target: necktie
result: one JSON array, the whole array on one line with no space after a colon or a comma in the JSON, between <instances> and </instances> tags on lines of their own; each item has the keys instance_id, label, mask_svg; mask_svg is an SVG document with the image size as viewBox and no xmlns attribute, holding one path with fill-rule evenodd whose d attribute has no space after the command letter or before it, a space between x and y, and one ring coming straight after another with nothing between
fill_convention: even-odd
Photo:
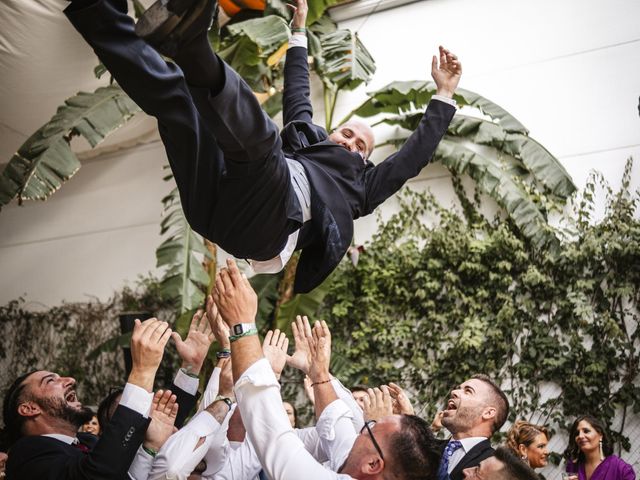
<instances>
[{"instance_id":1,"label":"necktie","mask_svg":"<svg viewBox=\"0 0 640 480\"><path fill-rule=\"evenodd\" d=\"M81 451L84 454L88 454L90 450L89 447L83 444L76 440L76 442L72 443L72 446L77 449Z\"/></svg>"},{"instance_id":2,"label":"necktie","mask_svg":"<svg viewBox=\"0 0 640 480\"><path fill-rule=\"evenodd\" d=\"M438 472L438 480L449 480L448 470L449 462L451 457L455 451L462 447L461 441L454 440L449 442L446 447L444 451L441 459L440 466Z\"/></svg>"}]
</instances>

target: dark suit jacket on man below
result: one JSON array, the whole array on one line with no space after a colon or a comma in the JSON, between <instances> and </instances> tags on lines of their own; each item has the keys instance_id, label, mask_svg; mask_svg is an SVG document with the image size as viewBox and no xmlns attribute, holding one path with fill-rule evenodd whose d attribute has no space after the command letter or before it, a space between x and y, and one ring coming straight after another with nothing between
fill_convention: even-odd
<instances>
[{"instance_id":1,"label":"dark suit jacket on man below","mask_svg":"<svg viewBox=\"0 0 640 480\"><path fill-rule=\"evenodd\" d=\"M17 441L10 449L7 467L7 480L45 480L128 479L127 473L139 447L142 443L149 421L140 414L124 406L118 406L111 421L105 428L103 434L89 453L84 453L77 448L54 438L43 436L26 436Z\"/></svg>"},{"instance_id":2,"label":"dark suit jacket on man below","mask_svg":"<svg viewBox=\"0 0 640 480\"><path fill-rule=\"evenodd\" d=\"M463 480L463 471L464 469L477 466L481 461L494 455L495 451L492 447L489 439L481 441L477 444L465 455L451 472L449 476L450 480ZM446 447L448 441L443 441L441 447L443 452Z\"/></svg>"},{"instance_id":3,"label":"dark suit jacket on man below","mask_svg":"<svg viewBox=\"0 0 640 480\"><path fill-rule=\"evenodd\" d=\"M377 165L369 161L365 163L360 156L328 140L326 130L312 123L312 109L309 97L310 93L307 57L307 49L294 47L288 50L285 65L285 84L283 98L283 118L285 125L281 133L284 154L299 161L305 169L311 186L312 232L302 236L298 245L303 247L297 270L294 288L298 292L307 292L319 285L336 267L345 255L353 236L353 220L371 213L375 208L400 189L406 181L418 175L421 170L431 159L455 112L454 106L440 101L431 101L418 127L400 150Z\"/></svg>"}]
</instances>

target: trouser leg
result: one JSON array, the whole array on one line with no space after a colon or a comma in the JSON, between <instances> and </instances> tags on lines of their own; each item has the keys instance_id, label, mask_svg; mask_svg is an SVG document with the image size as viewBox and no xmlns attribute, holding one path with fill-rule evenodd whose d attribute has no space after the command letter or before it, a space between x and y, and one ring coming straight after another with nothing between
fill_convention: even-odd
<instances>
[{"instance_id":1,"label":"trouser leg","mask_svg":"<svg viewBox=\"0 0 640 480\"><path fill-rule=\"evenodd\" d=\"M237 82L237 75L226 75L223 91L215 98L235 97L236 109L230 108L231 114L204 121L196 106L180 69L174 64L165 62L159 54L135 34L133 20L126 13L126 2L119 0L98 0L94 3L80 0L71 4L65 11L72 23L90 45L126 93L147 113L157 118L160 132L179 191L185 215L194 230L215 242L235 256L265 260L278 254L286 242L288 234L300 225L298 220L288 218L295 200L276 127L260 109L261 120L257 123L241 114L254 115L256 110L239 107L257 101L244 82ZM247 158L258 160L252 168L236 169L235 163L245 163ZM236 126L247 141L234 141ZM248 91L249 103L242 96L247 95L241 85ZM218 101L233 105L233 99ZM247 124L254 125L254 129L241 128Z\"/></svg>"}]
</instances>

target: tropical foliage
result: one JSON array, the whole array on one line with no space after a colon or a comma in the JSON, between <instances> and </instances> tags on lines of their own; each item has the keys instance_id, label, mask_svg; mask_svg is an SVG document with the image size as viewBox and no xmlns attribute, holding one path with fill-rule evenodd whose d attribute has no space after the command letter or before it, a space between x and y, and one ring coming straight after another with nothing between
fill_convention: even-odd
<instances>
[{"instance_id":1,"label":"tropical foliage","mask_svg":"<svg viewBox=\"0 0 640 480\"><path fill-rule=\"evenodd\" d=\"M514 117L501 107L476 93L459 88L454 97L462 109L454 118L436 152L434 160L440 162L456 175L468 174L482 192L494 198L528 239L538 248L557 250L559 243L548 223L550 212L559 212L575 188L570 176L556 158L530 136L528 130ZM400 146L420 122L426 105L437 90L433 82L405 81L392 83L370 94L368 100L351 112L347 118L356 115L363 117L384 116L375 123L401 127L401 132L384 143Z\"/></svg>"},{"instance_id":2,"label":"tropical foliage","mask_svg":"<svg viewBox=\"0 0 640 480\"><path fill-rule=\"evenodd\" d=\"M402 210L379 229L360 257L356 268L347 260L333 276L329 293L318 316L330 320L340 367L339 376L348 384L365 383L373 386L393 380L410 386L423 416L430 417L442 406L450 387L474 373L484 372L501 381L512 401L511 419L526 418L562 430L579 414L593 411L610 423L615 413L622 411L622 419L640 411L640 269L640 247L639 192L630 193L631 160L627 163L621 192L613 193L605 184L606 214L597 224L592 217L595 196L602 181L594 173L566 222L571 222L555 256L533 247L515 223L497 218L488 222L477 214L472 222L439 205L431 195L405 192ZM624 419L614 437L628 450ZM436 223L431 227L426 226L424 215Z\"/></svg>"}]
</instances>

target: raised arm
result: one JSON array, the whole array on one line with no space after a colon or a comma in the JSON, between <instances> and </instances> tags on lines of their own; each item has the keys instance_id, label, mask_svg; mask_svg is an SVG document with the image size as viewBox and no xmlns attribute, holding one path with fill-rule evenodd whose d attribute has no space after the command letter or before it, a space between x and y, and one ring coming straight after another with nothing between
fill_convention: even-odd
<instances>
[{"instance_id":1,"label":"raised arm","mask_svg":"<svg viewBox=\"0 0 640 480\"><path fill-rule=\"evenodd\" d=\"M439 46L439 62L437 57L433 55L431 74L436 84L436 92L417 128L402 147L398 151L376 166L369 169L365 174L366 192L366 198L362 216L370 213L379 205L396 192L410 179L418 175L431 159L447 129L455 113L455 102L451 99L460 79L462 72L462 67L457 57L445 48Z\"/></svg>"},{"instance_id":2,"label":"raised arm","mask_svg":"<svg viewBox=\"0 0 640 480\"><path fill-rule=\"evenodd\" d=\"M313 113L310 98L309 71L307 49L307 41L305 27L308 9L307 0L296 0L296 4L292 22L292 33L285 62L284 75L283 108L283 121L285 125L293 120L312 122Z\"/></svg>"}]
</instances>

